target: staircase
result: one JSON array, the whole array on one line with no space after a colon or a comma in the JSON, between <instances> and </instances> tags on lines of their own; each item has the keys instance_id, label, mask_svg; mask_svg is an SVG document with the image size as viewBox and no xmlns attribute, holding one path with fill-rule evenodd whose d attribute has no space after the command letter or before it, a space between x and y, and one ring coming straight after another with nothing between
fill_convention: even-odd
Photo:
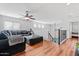
<instances>
[{"instance_id":1,"label":"staircase","mask_svg":"<svg viewBox=\"0 0 79 59\"><path fill-rule=\"evenodd\" d=\"M56 43L58 44L58 40L52 36L50 32L48 32L48 40L49 38L51 42Z\"/></svg>"}]
</instances>

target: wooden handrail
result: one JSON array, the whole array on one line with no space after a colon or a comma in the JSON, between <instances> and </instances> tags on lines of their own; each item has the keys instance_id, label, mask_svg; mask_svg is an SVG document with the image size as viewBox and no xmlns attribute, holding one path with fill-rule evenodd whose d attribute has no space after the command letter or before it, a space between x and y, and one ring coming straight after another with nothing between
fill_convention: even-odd
<instances>
[{"instance_id":1,"label":"wooden handrail","mask_svg":"<svg viewBox=\"0 0 79 59\"><path fill-rule=\"evenodd\" d=\"M52 35L48 32L48 35L53 39Z\"/></svg>"}]
</instances>

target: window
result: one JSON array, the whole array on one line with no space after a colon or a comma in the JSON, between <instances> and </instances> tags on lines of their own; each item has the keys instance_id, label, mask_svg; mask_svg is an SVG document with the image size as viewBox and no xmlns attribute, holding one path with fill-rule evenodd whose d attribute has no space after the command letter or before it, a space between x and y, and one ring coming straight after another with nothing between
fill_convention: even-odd
<instances>
[{"instance_id":1,"label":"window","mask_svg":"<svg viewBox=\"0 0 79 59\"><path fill-rule=\"evenodd\" d=\"M35 29L37 26L35 23L34 25Z\"/></svg>"},{"instance_id":2,"label":"window","mask_svg":"<svg viewBox=\"0 0 79 59\"><path fill-rule=\"evenodd\" d=\"M20 24L18 23L7 21L5 21L4 24L4 30L19 30L20 28Z\"/></svg>"},{"instance_id":3,"label":"window","mask_svg":"<svg viewBox=\"0 0 79 59\"><path fill-rule=\"evenodd\" d=\"M33 25L35 29L36 27L39 28L44 28L44 25L39 24L35 24Z\"/></svg>"},{"instance_id":4,"label":"window","mask_svg":"<svg viewBox=\"0 0 79 59\"><path fill-rule=\"evenodd\" d=\"M4 29L7 30L12 29L12 22L7 21L5 22L4 23Z\"/></svg>"},{"instance_id":5,"label":"window","mask_svg":"<svg viewBox=\"0 0 79 59\"><path fill-rule=\"evenodd\" d=\"M44 25L42 25L42 28L44 28Z\"/></svg>"},{"instance_id":6,"label":"window","mask_svg":"<svg viewBox=\"0 0 79 59\"><path fill-rule=\"evenodd\" d=\"M18 23L13 23L13 29L15 30L19 30L20 28L20 24Z\"/></svg>"}]
</instances>

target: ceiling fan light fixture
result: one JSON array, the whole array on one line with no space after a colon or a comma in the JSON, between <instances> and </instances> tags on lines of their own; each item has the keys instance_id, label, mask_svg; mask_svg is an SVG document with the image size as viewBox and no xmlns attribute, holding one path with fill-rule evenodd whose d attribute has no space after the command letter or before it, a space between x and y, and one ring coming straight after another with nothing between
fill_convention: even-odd
<instances>
[{"instance_id":1,"label":"ceiling fan light fixture","mask_svg":"<svg viewBox=\"0 0 79 59\"><path fill-rule=\"evenodd\" d=\"M27 17L26 17L23 19L31 19Z\"/></svg>"}]
</instances>

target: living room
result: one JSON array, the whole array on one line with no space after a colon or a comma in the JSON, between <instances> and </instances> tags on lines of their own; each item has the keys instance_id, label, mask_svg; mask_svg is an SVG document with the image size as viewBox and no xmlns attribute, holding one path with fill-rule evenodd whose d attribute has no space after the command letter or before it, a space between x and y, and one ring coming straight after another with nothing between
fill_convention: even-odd
<instances>
[{"instance_id":1,"label":"living room","mask_svg":"<svg viewBox=\"0 0 79 59\"><path fill-rule=\"evenodd\" d=\"M79 27L78 12L79 9L78 8L79 4L73 4L75 3L68 5L64 3L33 3L3 3L1 4L0 5L0 20L1 18L0 23L0 55L3 56L9 55L16 56L47 56L45 55L50 56L73 56L78 55L77 50L78 52L78 48L76 49L75 47L77 44L77 48L79 46L78 41L78 32L79 34L78 27Z\"/></svg>"}]
</instances>

